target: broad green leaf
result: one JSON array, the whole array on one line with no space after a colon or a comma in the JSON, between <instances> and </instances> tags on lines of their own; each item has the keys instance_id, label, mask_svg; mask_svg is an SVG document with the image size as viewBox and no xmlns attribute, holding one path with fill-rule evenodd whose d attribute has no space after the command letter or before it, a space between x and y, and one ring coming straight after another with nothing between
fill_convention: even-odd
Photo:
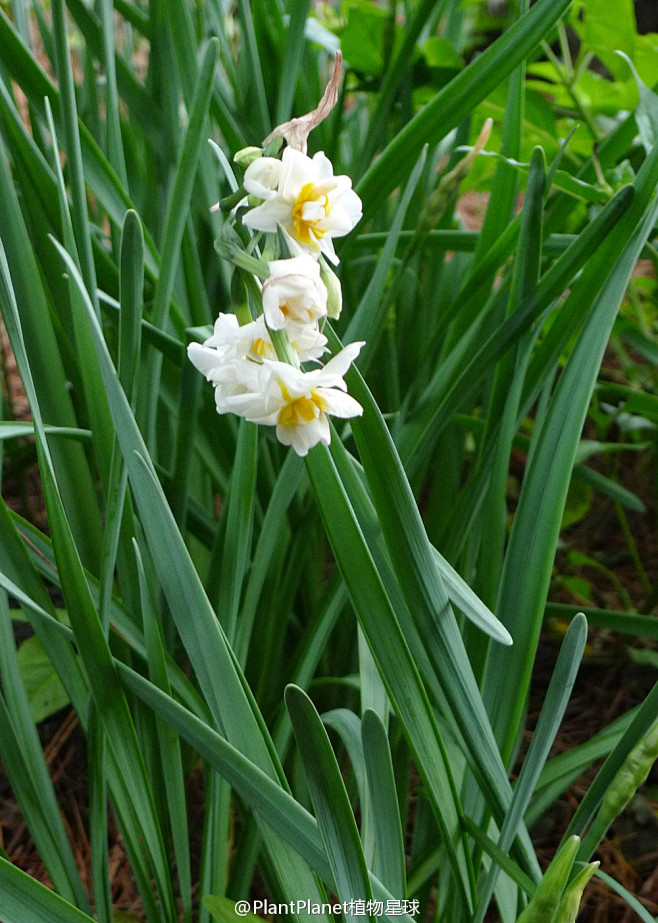
<instances>
[{"instance_id":1,"label":"broad green leaf","mask_svg":"<svg viewBox=\"0 0 658 923\"><path fill-rule=\"evenodd\" d=\"M18 652L18 662L28 698L33 721L37 723L67 705L70 701L68 694L43 647L38 637L32 637L22 643Z\"/></svg>"},{"instance_id":2,"label":"broad green leaf","mask_svg":"<svg viewBox=\"0 0 658 923\"><path fill-rule=\"evenodd\" d=\"M341 47L347 66L353 70L369 76L377 76L381 74L383 67L382 49L386 24L386 14L383 9L362 0L351 0L347 5L347 23L341 33Z\"/></svg>"},{"instance_id":3,"label":"broad green leaf","mask_svg":"<svg viewBox=\"0 0 658 923\"><path fill-rule=\"evenodd\" d=\"M632 0L617 0L613 6L605 0L585 0L585 31L584 38L587 49L595 53L608 52L619 50L632 57L634 50L634 41L636 32L634 7Z\"/></svg>"}]
</instances>

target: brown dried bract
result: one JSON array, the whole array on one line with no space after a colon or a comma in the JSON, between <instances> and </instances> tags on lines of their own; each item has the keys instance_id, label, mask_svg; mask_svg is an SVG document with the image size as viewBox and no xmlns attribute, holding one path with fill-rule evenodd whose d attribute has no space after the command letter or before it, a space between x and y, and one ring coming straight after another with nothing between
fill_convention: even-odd
<instances>
[{"instance_id":1,"label":"brown dried bract","mask_svg":"<svg viewBox=\"0 0 658 923\"><path fill-rule=\"evenodd\" d=\"M283 138L289 146L303 153L307 153L307 140L309 133L327 117L336 105L342 72L342 53L338 50L336 54L333 74L316 109L302 116L283 123L275 128L263 141L263 147L276 138Z\"/></svg>"}]
</instances>

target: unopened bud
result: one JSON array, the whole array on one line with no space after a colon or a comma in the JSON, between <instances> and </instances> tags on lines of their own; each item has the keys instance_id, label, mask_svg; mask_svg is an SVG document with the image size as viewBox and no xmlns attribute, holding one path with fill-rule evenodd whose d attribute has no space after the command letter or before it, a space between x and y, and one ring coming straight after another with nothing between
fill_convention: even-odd
<instances>
[{"instance_id":1,"label":"unopened bud","mask_svg":"<svg viewBox=\"0 0 658 923\"><path fill-rule=\"evenodd\" d=\"M553 919L553 914L557 911L562 895L567 884L580 843L580 838L575 835L564 842L554 857L528 906L518 918L517 923L547 923Z\"/></svg>"},{"instance_id":2,"label":"unopened bud","mask_svg":"<svg viewBox=\"0 0 658 923\"><path fill-rule=\"evenodd\" d=\"M258 259L245 251L239 237L230 226L225 225L219 238L215 239L214 246L216 251L223 258L240 268L263 280L269 276L269 269L266 262Z\"/></svg>"},{"instance_id":3,"label":"unopened bud","mask_svg":"<svg viewBox=\"0 0 658 923\"><path fill-rule=\"evenodd\" d=\"M233 159L235 163L244 168L248 166L253 162L263 156L263 150L259 147L249 146L240 150L234 155Z\"/></svg>"},{"instance_id":4,"label":"unopened bud","mask_svg":"<svg viewBox=\"0 0 658 923\"><path fill-rule=\"evenodd\" d=\"M453 169L442 178L438 186L430 196L419 218L417 229L417 236L422 240L432 228L436 226L459 188L460 183L469 173L476 157L484 148L490 136L494 120L487 118L473 148L461 159Z\"/></svg>"},{"instance_id":5,"label":"unopened bud","mask_svg":"<svg viewBox=\"0 0 658 923\"><path fill-rule=\"evenodd\" d=\"M328 293L327 304L327 314L330 319L339 319L342 309L342 289L340 281L328 264L322 255L319 260L320 268L320 277L326 288Z\"/></svg>"},{"instance_id":6,"label":"unopened bud","mask_svg":"<svg viewBox=\"0 0 658 923\"><path fill-rule=\"evenodd\" d=\"M563 895L558 908L552 918L551 923L575 923L580 907L581 899L585 887L596 870L599 866L600 862L596 861L586 865L568 886Z\"/></svg>"}]
</instances>

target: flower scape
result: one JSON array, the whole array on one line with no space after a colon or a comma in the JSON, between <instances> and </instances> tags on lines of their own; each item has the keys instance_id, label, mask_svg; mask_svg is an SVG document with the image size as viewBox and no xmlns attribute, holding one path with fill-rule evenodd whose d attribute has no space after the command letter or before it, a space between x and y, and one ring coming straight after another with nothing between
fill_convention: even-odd
<instances>
[{"instance_id":1,"label":"flower scape","mask_svg":"<svg viewBox=\"0 0 658 923\"><path fill-rule=\"evenodd\" d=\"M225 250L242 273L248 273L252 308L257 317L241 323L235 314L219 314L212 335L202 344L194 342L188 348L189 359L214 387L217 413L233 413L249 421L276 428L277 439L303 457L317 444L329 445L331 437L328 416L346 419L362 415L362 406L348 394L344 376L365 343L351 343L322 366L320 360L328 351L322 328L328 316L338 318L342 303L340 284L328 263L339 264L332 241L349 233L362 217L361 203L348 176L335 176L330 160L320 151L311 158L306 153L306 136L331 110L341 72L338 55L333 77L317 110L278 127L265 141L265 149L250 148L235 155L236 163L247 162L241 194L227 223L225 241L237 224L262 236L252 238L251 244L262 243L261 257L237 243L237 234ZM280 157L270 156L271 148L281 146L280 138L288 142Z\"/></svg>"}]
</instances>

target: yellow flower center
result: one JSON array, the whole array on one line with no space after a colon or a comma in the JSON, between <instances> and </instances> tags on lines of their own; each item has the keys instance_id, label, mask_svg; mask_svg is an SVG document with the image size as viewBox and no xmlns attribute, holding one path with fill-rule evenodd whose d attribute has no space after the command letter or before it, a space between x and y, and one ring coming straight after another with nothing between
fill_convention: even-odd
<instances>
[{"instance_id":1,"label":"yellow flower center","mask_svg":"<svg viewBox=\"0 0 658 923\"><path fill-rule=\"evenodd\" d=\"M284 399L286 403L279 412L277 423L286 426L296 426L302 423L307 423L318 417L320 413L328 407L327 403L317 391L312 389L310 397L303 396L298 398L292 398L286 387L279 378L278 382Z\"/></svg>"},{"instance_id":2,"label":"yellow flower center","mask_svg":"<svg viewBox=\"0 0 658 923\"><path fill-rule=\"evenodd\" d=\"M304 210L307 203L319 204L323 211L323 217L327 217L329 213L329 199L327 195L319 192L313 183L307 183L302 187L293 207L292 214L296 238L305 243L310 244L325 236L326 230L318 226L322 218L308 219L304 217Z\"/></svg>"},{"instance_id":3,"label":"yellow flower center","mask_svg":"<svg viewBox=\"0 0 658 923\"><path fill-rule=\"evenodd\" d=\"M266 351L267 347L264 339L259 337L252 342L251 351L256 355L262 357L266 356Z\"/></svg>"}]
</instances>

